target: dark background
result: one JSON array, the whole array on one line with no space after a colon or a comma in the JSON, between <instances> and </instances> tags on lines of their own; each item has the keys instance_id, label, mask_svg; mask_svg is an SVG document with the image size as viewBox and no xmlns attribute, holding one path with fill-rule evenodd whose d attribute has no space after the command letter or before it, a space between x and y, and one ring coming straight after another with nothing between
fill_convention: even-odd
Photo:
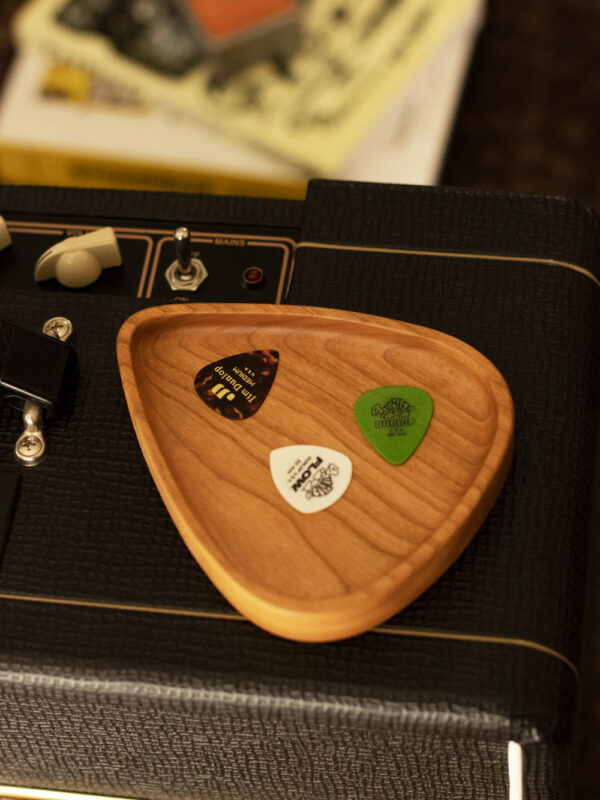
<instances>
[{"instance_id":1,"label":"dark background","mask_svg":"<svg viewBox=\"0 0 600 800\"><path fill-rule=\"evenodd\" d=\"M590 0L489 0L486 23L478 41L440 182L450 185L561 195L580 200L600 213L600 1ZM589 570L588 627L584 653L575 800L599 800L600 788L600 514L596 511L592 529L592 553Z\"/></svg>"},{"instance_id":2,"label":"dark background","mask_svg":"<svg viewBox=\"0 0 600 800\"><path fill-rule=\"evenodd\" d=\"M441 179L443 184L488 189L561 195L580 200L600 212L600 1L590 0L489 0L485 25L476 48ZM600 585L598 523L593 526L588 622L583 669L576 800L600 799ZM2 0L0 7L0 80L12 55L8 24L11 16L24 0Z\"/></svg>"}]
</instances>

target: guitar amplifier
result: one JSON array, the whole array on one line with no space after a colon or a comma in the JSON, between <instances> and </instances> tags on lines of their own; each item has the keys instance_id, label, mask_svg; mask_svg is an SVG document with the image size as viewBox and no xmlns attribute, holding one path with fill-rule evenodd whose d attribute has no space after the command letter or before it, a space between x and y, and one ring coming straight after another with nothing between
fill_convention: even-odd
<instances>
[{"instance_id":1,"label":"guitar amplifier","mask_svg":"<svg viewBox=\"0 0 600 800\"><path fill-rule=\"evenodd\" d=\"M0 252L0 318L7 325L41 333L49 319L67 318L74 329L69 339L77 358L60 412L45 419L46 458L38 464L14 458L24 424L23 405L7 399L0 407L0 796L36 798L50 791L157 800L360 800L390 798L500 799L568 797L571 789L585 575L598 422L600 289L598 220L591 211L564 199L437 188L313 181L304 201L0 186L0 207L13 243ZM503 373L515 405L515 452L508 479L486 521L453 566L400 614L362 635L330 643L296 643L262 631L231 607L192 559L167 514L140 451L123 396L115 353L116 334L128 315L149 305L195 302L284 303L359 311L426 326L457 337L483 353ZM104 226L113 227L124 262L82 289L64 287L54 276L36 283L33 265L72 234L86 234ZM168 272L177 254L172 235L185 226L191 255L203 263L207 276L194 291L170 282ZM34 358L35 346L18 355L23 366ZM0 340L0 362L12 343Z\"/></svg>"}]
</instances>

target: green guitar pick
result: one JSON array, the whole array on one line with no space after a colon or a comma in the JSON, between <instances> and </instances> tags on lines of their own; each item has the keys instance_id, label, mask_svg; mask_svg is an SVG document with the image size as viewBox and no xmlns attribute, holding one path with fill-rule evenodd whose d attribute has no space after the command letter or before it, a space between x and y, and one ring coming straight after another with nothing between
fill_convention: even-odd
<instances>
[{"instance_id":1,"label":"green guitar pick","mask_svg":"<svg viewBox=\"0 0 600 800\"><path fill-rule=\"evenodd\" d=\"M370 390L359 397L354 407L355 416L359 426L369 442L378 453L391 464L396 465L402 464L410 458L424 438L433 414L433 400L427 392L419 388L407 386L386 386Z\"/></svg>"}]
</instances>

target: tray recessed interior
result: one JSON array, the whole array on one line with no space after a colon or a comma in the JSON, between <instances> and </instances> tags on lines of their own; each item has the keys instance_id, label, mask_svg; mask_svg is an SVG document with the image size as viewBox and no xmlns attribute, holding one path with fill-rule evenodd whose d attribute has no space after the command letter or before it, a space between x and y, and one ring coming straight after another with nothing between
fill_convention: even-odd
<instances>
[{"instance_id":1,"label":"tray recessed interior","mask_svg":"<svg viewBox=\"0 0 600 800\"><path fill-rule=\"evenodd\" d=\"M504 480L510 459L513 421L510 393L500 374L481 354L459 341L438 332L375 317L314 308L191 305L146 309L126 321L119 336L118 355L127 401L145 458L176 526L197 561L234 606L258 624L281 635L310 640L333 639L356 634L394 614L422 592L455 560L485 518ZM423 439L404 464L390 464L372 446L357 423L353 407L364 392L385 386L420 388L432 398L434 411ZM302 513L285 501L270 472L271 452L297 444L331 449L351 459L352 473L348 487L335 503L316 513ZM236 355L274 350L279 356L274 382L257 411L245 419L229 419L203 401L194 384L199 371ZM222 384L236 395L250 384L221 368Z\"/></svg>"}]
</instances>

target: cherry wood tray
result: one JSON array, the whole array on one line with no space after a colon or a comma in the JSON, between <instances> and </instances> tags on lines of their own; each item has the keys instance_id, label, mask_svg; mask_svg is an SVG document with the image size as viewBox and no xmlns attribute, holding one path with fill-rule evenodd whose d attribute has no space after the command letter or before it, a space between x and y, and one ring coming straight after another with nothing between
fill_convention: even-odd
<instances>
[{"instance_id":1,"label":"cherry wood tray","mask_svg":"<svg viewBox=\"0 0 600 800\"><path fill-rule=\"evenodd\" d=\"M308 641L326 641L352 636L384 621L416 598L454 562L485 519L505 480L512 454L513 406L509 390L499 371L480 353L459 340L430 329L363 314L309 307L192 304L155 307L136 313L125 322L118 336L117 353L126 400L145 459L176 527L198 563L229 601L255 624L284 637ZM376 451L358 425L353 406L365 392L388 386L423 389L433 400L433 416L421 442L403 464L391 464ZM347 488L335 503L315 513L302 513L285 500L270 472L271 453L281 448L302 445L328 448L350 459L353 469ZM265 354L268 391L236 415L226 409L237 407L240 390L231 379L231 356ZM229 405L224 389L232 389Z\"/></svg>"}]
</instances>

